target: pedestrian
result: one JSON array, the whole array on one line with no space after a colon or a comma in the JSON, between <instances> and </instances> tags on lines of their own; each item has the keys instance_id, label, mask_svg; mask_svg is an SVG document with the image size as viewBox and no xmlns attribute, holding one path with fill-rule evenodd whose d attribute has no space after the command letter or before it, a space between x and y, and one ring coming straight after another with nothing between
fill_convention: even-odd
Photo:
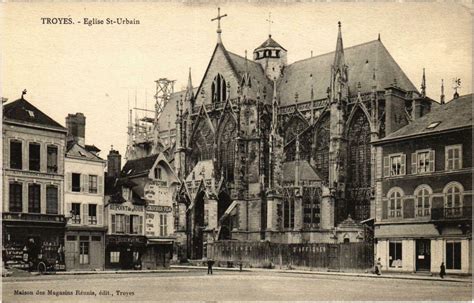
<instances>
[{"instance_id":1,"label":"pedestrian","mask_svg":"<svg viewBox=\"0 0 474 303\"><path fill-rule=\"evenodd\" d=\"M380 275L381 275L381 269L382 267L381 260L382 259L378 258L376 263L375 270L375 274Z\"/></svg>"},{"instance_id":2,"label":"pedestrian","mask_svg":"<svg viewBox=\"0 0 474 303\"><path fill-rule=\"evenodd\" d=\"M444 262L442 262L440 268L440 276L443 280L444 278L445 274L446 276L446 271L445 267Z\"/></svg>"},{"instance_id":3,"label":"pedestrian","mask_svg":"<svg viewBox=\"0 0 474 303\"><path fill-rule=\"evenodd\" d=\"M211 259L208 259L207 262L208 267L208 271L207 273L212 275L213 273L212 267L214 263L215 262Z\"/></svg>"}]
</instances>

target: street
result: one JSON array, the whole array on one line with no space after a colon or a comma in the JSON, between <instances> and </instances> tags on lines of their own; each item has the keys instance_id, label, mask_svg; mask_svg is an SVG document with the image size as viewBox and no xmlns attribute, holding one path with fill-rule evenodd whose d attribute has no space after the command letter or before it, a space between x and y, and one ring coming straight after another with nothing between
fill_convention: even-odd
<instances>
[{"instance_id":1,"label":"street","mask_svg":"<svg viewBox=\"0 0 474 303\"><path fill-rule=\"evenodd\" d=\"M282 273L214 271L214 275L207 275L203 270L192 270L188 272L175 272L171 271L162 273L113 274L72 275L65 276L57 275L3 279L3 302L44 302L139 301L180 301L189 300L193 301L254 300L290 301L301 300L309 301L322 300L404 300L472 301L472 284L459 282L402 280L396 279L335 276L325 276L305 274Z\"/></svg>"}]
</instances>

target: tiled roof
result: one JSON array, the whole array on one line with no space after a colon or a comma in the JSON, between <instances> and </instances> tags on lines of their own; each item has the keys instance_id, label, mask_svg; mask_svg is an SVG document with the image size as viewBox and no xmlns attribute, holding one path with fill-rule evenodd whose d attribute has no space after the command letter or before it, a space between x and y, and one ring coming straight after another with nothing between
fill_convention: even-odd
<instances>
[{"instance_id":1,"label":"tiled roof","mask_svg":"<svg viewBox=\"0 0 474 303\"><path fill-rule=\"evenodd\" d=\"M26 100L22 98L12 102L4 105L3 110L3 114L5 119L11 120L46 126L55 128L59 128L65 131L66 129L64 127Z\"/></svg>"},{"instance_id":2,"label":"tiled roof","mask_svg":"<svg viewBox=\"0 0 474 303\"><path fill-rule=\"evenodd\" d=\"M272 38L270 34L269 37L264 43L263 43L258 47L255 49L257 50L269 47L272 48L280 48L284 50L287 50L284 48L278 43L273 39Z\"/></svg>"},{"instance_id":3,"label":"tiled roof","mask_svg":"<svg viewBox=\"0 0 474 303\"><path fill-rule=\"evenodd\" d=\"M122 177L126 177L136 175L143 173L148 173L149 171L153 166L153 165L158 157L159 154L154 154L154 155L127 161L124 166L122 170L121 175Z\"/></svg>"},{"instance_id":4,"label":"tiled roof","mask_svg":"<svg viewBox=\"0 0 474 303\"><path fill-rule=\"evenodd\" d=\"M443 105L438 106L422 117L414 120L407 125L396 131L388 135L378 142L382 142L388 140L410 136L435 133L448 130L472 126L472 114L473 94L468 94L452 100Z\"/></svg>"},{"instance_id":5,"label":"tiled roof","mask_svg":"<svg viewBox=\"0 0 474 303\"><path fill-rule=\"evenodd\" d=\"M345 61L348 67L349 88L352 93L357 92L357 86L359 81L362 93L372 91L373 81L374 68L376 77L377 89L382 90L394 83L395 78L397 82L397 86L407 91L417 91L416 88L404 73L389 53L381 41L377 40L350 47L344 49L344 53ZM313 100L323 99L327 97L327 89L330 85L331 67L334 61L335 52L333 52L295 62L285 68L277 88L281 105L289 105L295 103L295 93L298 93L299 102L311 101L311 88L313 85Z\"/></svg>"},{"instance_id":6,"label":"tiled roof","mask_svg":"<svg viewBox=\"0 0 474 303\"><path fill-rule=\"evenodd\" d=\"M318 175L313 167L305 160L299 160L299 180L316 181L321 181L321 179ZM295 180L296 161L284 162L282 166L282 171L284 182L290 182Z\"/></svg>"},{"instance_id":7,"label":"tiled roof","mask_svg":"<svg viewBox=\"0 0 474 303\"><path fill-rule=\"evenodd\" d=\"M85 160L95 160L95 161L99 160L103 160L103 159L93 153L89 151L84 147L73 141L69 141L71 142L68 142L67 147L66 156L72 157L81 158Z\"/></svg>"}]
</instances>

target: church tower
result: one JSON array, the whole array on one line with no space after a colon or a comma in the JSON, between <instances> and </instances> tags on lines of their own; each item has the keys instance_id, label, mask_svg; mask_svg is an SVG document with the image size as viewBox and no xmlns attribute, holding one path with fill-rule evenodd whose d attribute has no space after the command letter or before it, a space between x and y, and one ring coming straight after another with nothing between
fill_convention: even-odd
<instances>
[{"instance_id":1,"label":"church tower","mask_svg":"<svg viewBox=\"0 0 474 303\"><path fill-rule=\"evenodd\" d=\"M266 76L271 80L278 80L282 73L283 69L287 64L287 50L274 40L270 34L268 39L262 44L254 50L254 61L258 62L262 67L264 71Z\"/></svg>"}]
</instances>

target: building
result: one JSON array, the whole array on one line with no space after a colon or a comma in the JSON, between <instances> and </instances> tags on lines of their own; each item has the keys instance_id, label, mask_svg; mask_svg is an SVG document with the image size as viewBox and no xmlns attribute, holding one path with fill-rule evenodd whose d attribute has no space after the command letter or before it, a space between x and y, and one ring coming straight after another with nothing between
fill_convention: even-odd
<instances>
[{"instance_id":1,"label":"building","mask_svg":"<svg viewBox=\"0 0 474 303\"><path fill-rule=\"evenodd\" d=\"M64 156L66 148L66 136L67 130L24 98L25 90L20 99L4 105L3 110L3 177L2 244L6 251L7 264L22 267L28 267L28 263L22 262L23 253L27 252L35 270L46 270L46 267L52 266L56 269L64 269L64 259L61 253L64 246L64 238L65 218L63 214L64 190ZM41 260L44 265L40 265Z\"/></svg>"},{"instance_id":2,"label":"building","mask_svg":"<svg viewBox=\"0 0 474 303\"><path fill-rule=\"evenodd\" d=\"M153 139L143 146L133 143L133 137L129 136L129 156L148 154L152 151L165 153L183 185L174 201L187 209L184 219L187 223L188 257L199 259L206 255L206 244L219 240L266 241L282 243L309 243L371 242L373 238L372 226L375 216L375 149L371 143L405 126L415 117L424 115L439 104L426 96L424 80L419 92L387 50L380 38L350 47L343 48L342 28L339 22L335 51L291 63L287 62L288 50L277 42L271 34L253 53L253 60L231 52L225 48L219 23L217 32L218 39L207 68L197 88L193 87L190 73L186 91L169 94L165 105L155 124Z\"/></svg>"},{"instance_id":3,"label":"building","mask_svg":"<svg viewBox=\"0 0 474 303\"><path fill-rule=\"evenodd\" d=\"M147 242L146 249L141 259L143 268L148 269L154 269L158 267L168 267L173 254L173 250L179 251L178 247L174 247L176 238L175 229L175 213L179 213L179 210L173 201L174 195L178 188L179 181L169 164L166 158L163 154L156 154L146 157L127 161L122 170L120 180L131 182L136 185L132 187L132 191L145 200L145 234Z\"/></svg>"},{"instance_id":4,"label":"building","mask_svg":"<svg viewBox=\"0 0 474 303\"><path fill-rule=\"evenodd\" d=\"M376 221L375 225L376 253L381 260L383 268L390 271L416 272L423 271L439 273L441 262L445 264L447 273L472 274L472 117L473 94L456 98L376 142Z\"/></svg>"},{"instance_id":5,"label":"building","mask_svg":"<svg viewBox=\"0 0 474 303\"><path fill-rule=\"evenodd\" d=\"M107 227L107 233L105 239L105 264L106 268L124 269L141 269L141 260L146 248L145 227L144 229L145 215L145 200L132 189L138 185L130 180L120 178L121 157L118 151L112 149L109 153L108 157L107 172L105 186L105 215Z\"/></svg>"},{"instance_id":6,"label":"building","mask_svg":"<svg viewBox=\"0 0 474 303\"><path fill-rule=\"evenodd\" d=\"M65 257L67 270L87 270L104 269L105 251L105 232L107 228L104 218L104 177L106 162L97 155L100 150L85 144L85 116L81 113L67 115L66 122L68 129L68 141L65 159L65 174L66 178L65 187L65 200L64 215L68 219L66 227L65 242Z\"/></svg>"}]
</instances>

